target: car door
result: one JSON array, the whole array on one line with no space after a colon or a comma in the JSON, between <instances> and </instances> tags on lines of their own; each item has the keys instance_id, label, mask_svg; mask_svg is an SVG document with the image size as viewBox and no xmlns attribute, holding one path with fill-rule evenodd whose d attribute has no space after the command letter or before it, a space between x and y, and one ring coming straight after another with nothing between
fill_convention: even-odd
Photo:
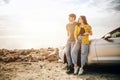
<instances>
[{"instance_id":1,"label":"car door","mask_svg":"<svg viewBox=\"0 0 120 80\"><path fill-rule=\"evenodd\" d=\"M96 46L95 48L97 39L93 39L93 41L92 39L89 47L89 51L87 64L91 64L98 63L98 61L96 51Z\"/></svg>"},{"instance_id":2,"label":"car door","mask_svg":"<svg viewBox=\"0 0 120 80\"><path fill-rule=\"evenodd\" d=\"M120 63L120 28L117 28L119 29L112 31L110 34L109 32L110 36L110 37L106 39L104 38L98 39L96 42L96 51L98 62L99 63L115 63L113 64L118 63Z\"/></svg>"}]
</instances>

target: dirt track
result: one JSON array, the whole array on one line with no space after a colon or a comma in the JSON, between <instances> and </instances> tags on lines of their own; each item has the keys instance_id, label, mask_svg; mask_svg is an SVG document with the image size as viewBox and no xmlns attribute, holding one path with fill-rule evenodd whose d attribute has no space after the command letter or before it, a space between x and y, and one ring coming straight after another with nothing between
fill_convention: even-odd
<instances>
[{"instance_id":1,"label":"dirt track","mask_svg":"<svg viewBox=\"0 0 120 80\"><path fill-rule=\"evenodd\" d=\"M113 70L113 66L111 70L111 68L101 67L98 68L90 66L89 68L88 66L84 74L84 75L79 76L71 74L72 75L68 75L66 74L64 69L62 68L66 65L62 63L59 63L56 61L51 62L47 61L40 61L38 62L18 62L4 63L0 63L1 70L0 75L0 80L120 80L120 71L119 73L120 69L118 68L119 69L115 68Z\"/></svg>"}]
</instances>

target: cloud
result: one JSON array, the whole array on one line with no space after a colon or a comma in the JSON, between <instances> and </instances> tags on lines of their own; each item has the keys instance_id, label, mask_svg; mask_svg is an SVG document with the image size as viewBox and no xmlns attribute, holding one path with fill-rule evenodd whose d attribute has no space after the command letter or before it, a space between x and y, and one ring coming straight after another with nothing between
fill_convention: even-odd
<instances>
[{"instance_id":1,"label":"cloud","mask_svg":"<svg viewBox=\"0 0 120 80\"><path fill-rule=\"evenodd\" d=\"M110 11L114 10L112 11L120 11L120 0L90 0L88 1L89 5L90 6L91 6L99 8L102 10Z\"/></svg>"},{"instance_id":2,"label":"cloud","mask_svg":"<svg viewBox=\"0 0 120 80\"><path fill-rule=\"evenodd\" d=\"M115 0L111 1L111 6L113 6L111 9L118 11L120 11L120 0Z\"/></svg>"}]
</instances>

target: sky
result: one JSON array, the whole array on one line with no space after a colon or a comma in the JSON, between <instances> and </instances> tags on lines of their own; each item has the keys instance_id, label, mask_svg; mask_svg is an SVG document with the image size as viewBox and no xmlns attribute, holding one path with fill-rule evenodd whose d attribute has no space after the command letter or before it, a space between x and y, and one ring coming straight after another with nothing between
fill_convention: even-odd
<instances>
[{"instance_id":1,"label":"sky","mask_svg":"<svg viewBox=\"0 0 120 80\"><path fill-rule=\"evenodd\" d=\"M15 49L23 49L32 48L51 47L56 47L63 46L65 45L67 40L66 25L68 22L68 15L71 13L75 13L77 17L76 21L77 21L80 15L85 15L89 24L92 26L93 35L89 38L92 39L98 39L110 31L118 27L120 27L120 0L0 0L0 48Z\"/></svg>"}]
</instances>

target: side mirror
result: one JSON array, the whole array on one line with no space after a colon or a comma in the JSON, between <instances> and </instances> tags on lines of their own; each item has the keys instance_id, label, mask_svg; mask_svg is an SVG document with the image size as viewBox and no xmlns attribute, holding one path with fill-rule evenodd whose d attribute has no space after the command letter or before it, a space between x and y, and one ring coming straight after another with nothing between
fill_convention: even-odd
<instances>
[{"instance_id":1,"label":"side mirror","mask_svg":"<svg viewBox=\"0 0 120 80\"><path fill-rule=\"evenodd\" d=\"M106 34L104 37L104 39L109 40L107 39L111 38L111 34Z\"/></svg>"}]
</instances>

